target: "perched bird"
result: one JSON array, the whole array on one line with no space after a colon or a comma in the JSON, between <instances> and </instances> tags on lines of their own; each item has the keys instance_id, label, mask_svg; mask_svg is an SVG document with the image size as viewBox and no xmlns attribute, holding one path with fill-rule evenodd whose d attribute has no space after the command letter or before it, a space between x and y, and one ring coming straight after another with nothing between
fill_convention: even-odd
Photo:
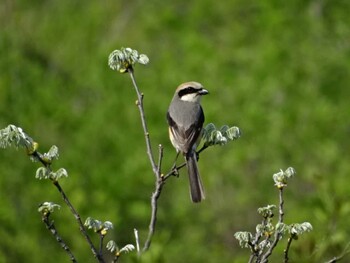
<instances>
[{"instance_id":1,"label":"perched bird","mask_svg":"<svg viewBox=\"0 0 350 263\"><path fill-rule=\"evenodd\" d=\"M180 153L184 155L186 161L190 185L190 191L192 202L198 203L205 198L204 190L202 184L197 164L197 158L196 153L197 141L201 140L202 133L202 129L205 117L200 103L202 95L208 94L207 90L203 88L202 84L193 81L181 84L176 90L173 98L170 104L167 114L167 119L169 127L169 135L171 143L175 148L178 154Z\"/></svg>"}]
</instances>

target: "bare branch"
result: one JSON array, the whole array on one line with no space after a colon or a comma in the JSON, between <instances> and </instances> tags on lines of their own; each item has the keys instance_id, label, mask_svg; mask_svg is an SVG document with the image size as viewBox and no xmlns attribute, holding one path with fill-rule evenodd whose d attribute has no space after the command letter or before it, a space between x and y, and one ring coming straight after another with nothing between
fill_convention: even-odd
<instances>
[{"instance_id":1,"label":"bare branch","mask_svg":"<svg viewBox=\"0 0 350 263\"><path fill-rule=\"evenodd\" d=\"M100 238L99 249L99 253L98 253L101 258L103 257L103 243L105 235L103 235L100 231L99 234Z\"/></svg>"},{"instance_id":2,"label":"bare branch","mask_svg":"<svg viewBox=\"0 0 350 263\"><path fill-rule=\"evenodd\" d=\"M152 194L151 201L151 206L152 210L151 213L151 217L149 227L149 232L143 248L142 251L144 252L148 250L151 244L151 240L155 231L155 228L157 220L158 200L158 199L160 196L163 186L165 182L162 178L156 179L155 190Z\"/></svg>"},{"instance_id":3,"label":"bare branch","mask_svg":"<svg viewBox=\"0 0 350 263\"><path fill-rule=\"evenodd\" d=\"M139 110L142 125L145 137L147 152L152 168L154 174L156 178L155 189L152 194L151 201L151 217L149 225L149 230L148 235L142 250L143 252L148 250L150 246L153 235L155 231L155 227L157 219L158 199L161 193L164 184L164 180L161 176L161 164L163 156L163 150L161 146L159 148L159 154L158 165L156 165L152 150L152 148L149 134L145 115L143 105L143 94L139 90L134 76L134 72L132 66L128 67L128 72L130 76L135 90L137 95L137 106Z\"/></svg>"},{"instance_id":4,"label":"bare branch","mask_svg":"<svg viewBox=\"0 0 350 263\"><path fill-rule=\"evenodd\" d=\"M139 240L138 231L135 227L134 232L136 245L136 249L138 256L140 253L140 249Z\"/></svg>"},{"instance_id":5,"label":"bare branch","mask_svg":"<svg viewBox=\"0 0 350 263\"><path fill-rule=\"evenodd\" d=\"M143 94L140 92L135 79L134 74L133 68L131 66L128 68L128 72L131 78L134 87L137 94L137 103L136 103L140 113L141 121L145 137L147 152L153 171L157 178L161 175L158 173L158 169L156 164L154 158L152 150L150 138L147 126L146 119L143 106Z\"/></svg>"},{"instance_id":6,"label":"bare branch","mask_svg":"<svg viewBox=\"0 0 350 263\"><path fill-rule=\"evenodd\" d=\"M161 170L163 155L163 147L160 143L159 145L159 151L158 164L157 169L158 167L157 174L160 175L161 175Z\"/></svg>"},{"instance_id":7,"label":"bare branch","mask_svg":"<svg viewBox=\"0 0 350 263\"><path fill-rule=\"evenodd\" d=\"M281 238L281 232L276 229L275 232L274 239L270 247L261 259L261 263L265 263L268 262L268 259L270 255L271 255L273 250L276 246ZM283 187L282 187L280 188L279 189L279 217L278 224L282 224L283 222L284 213L283 208L284 203L283 194Z\"/></svg>"},{"instance_id":8,"label":"bare branch","mask_svg":"<svg viewBox=\"0 0 350 263\"><path fill-rule=\"evenodd\" d=\"M64 201L67 205L71 211L75 218L79 226L80 231L88 243L92 252L94 256L100 263L104 263L104 259L102 257L97 251L88 235L82 222L80 216L73 206L58 182L53 180L53 183L60 193ZM35 157L50 171L52 170L50 164L49 164L42 158L42 154L40 154L40 153L36 151L31 154Z\"/></svg>"},{"instance_id":9,"label":"bare branch","mask_svg":"<svg viewBox=\"0 0 350 263\"><path fill-rule=\"evenodd\" d=\"M284 263L286 263L290 260L289 259L288 255L291 244L293 240L294 235L292 234L288 239L287 245L285 250L284 251Z\"/></svg>"},{"instance_id":10,"label":"bare branch","mask_svg":"<svg viewBox=\"0 0 350 263\"><path fill-rule=\"evenodd\" d=\"M56 240L66 252L69 256L71 261L73 262L77 262L77 260L75 258L75 257L72 252L68 246L62 239L58 233L56 229L53 221L50 222L49 218L50 214L49 212L42 214L42 220L46 227L51 233L54 236Z\"/></svg>"},{"instance_id":11,"label":"bare branch","mask_svg":"<svg viewBox=\"0 0 350 263\"><path fill-rule=\"evenodd\" d=\"M334 263L338 262L344 258L344 257L350 253L350 241L346 246L341 254L342 255L337 256L326 262L327 263Z\"/></svg>"}]
</instances>

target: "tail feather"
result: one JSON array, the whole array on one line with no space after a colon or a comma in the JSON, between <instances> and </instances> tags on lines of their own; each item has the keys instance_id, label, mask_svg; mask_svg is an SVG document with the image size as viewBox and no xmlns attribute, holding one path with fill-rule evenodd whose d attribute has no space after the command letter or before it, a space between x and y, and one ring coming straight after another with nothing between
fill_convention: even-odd
<instances>
[{"instance_id":1,"label":"tail feather","mask_svg":"<svg viewBox=\"0 0 350 263\"><path fill-rule=\"evenodd\" d=\"M196 203L200 202L205 199L205 196L204 191L199 172L197 164L197 160L195 154L191 154L186 156L187 167L188 171L190 187L190 193L192 201L192 202Z\"/></svg>"}]
</instances>

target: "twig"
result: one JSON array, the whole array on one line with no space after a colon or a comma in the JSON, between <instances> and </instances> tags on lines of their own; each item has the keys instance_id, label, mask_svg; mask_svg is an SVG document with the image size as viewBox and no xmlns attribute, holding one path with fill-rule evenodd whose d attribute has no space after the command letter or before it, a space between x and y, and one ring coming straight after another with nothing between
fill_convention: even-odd
<instances>
[{"instance_id":1,"label":"twig","mask_svg":"<svg viewBox=\"0 0 350 263\"><path fill-rule=\"evenodd\" d=\"M140 253L140 249L139 240L138 231L135 227L134 232L136 245L136 249L138 256Z\"/></svg>"},{"instance_id":2,"label":"twig","mask_svg":"<svg viewBox=\"0 0 350 263\"><path fill-rule=\"evenodd\" d=\"M152 206L151 216L148 235L142 250L144 252L148 250L150 246L153 235L155 231L155 227L157 220L158 200L158 199L160 196L163 186L165 182L162 178L156 179L155 190L152 194L151 201L151 208Z\"/></svg>"},{"instance_id":3,"label":"twig","mask_svg":"<svg viewBox=\"0 0 350 263\"><path fill-rule=\"evenodd\" d=\"M186 162L185 162L180 165L176 167L171 170L166 174L162 176L162 177L164 181L168 179L169 177L173 175L177 175L178 170L179 170L186 166ZM200 156L198 155L209 147L205 145L204 145L196 152L197 156L198 157Z\"/></svg>"},{"instance_id":4,"label":"twig","mask_svg":"<svg viewBox=\"0 0 350 263\"><path fill-rule=\"evenodd\" d=\"M156 177L161 176L158 173L158 169L156 164L154 158L152 150L151 143L147 126L146 119L143 106L143 94L141 93L140 92L135 79L132 66L128 70L128 72L131 78L134 87L137 94L137 99L138 97L137 103L136 103L140 113L141 121L144 132L147 150L147 152L153 171L156 176Z\"/></svg>"},{"instance_id":5,"label":"twig","mask_svg":"<svg viewBox=\"0 0 350 263\"><path fill-rule=\"evenodd\" d=\"M53 181L53 183L56 187L60 193L64 201L67 205L71 211L75 218L79 226L80 231L85 238L89 245L93 254L98 260L99 262L104 263L104 260L100 254L98 253L91 240L87 233L79 215L71 203L63 190L60 185L57 181Z\"/></svg>"},{"instance_id":6,"label":"twig","mask_svg":"<svg viewBox=\"0 0 350 263\"><path fill-rule=\"evenodd\" d=\"M105 235L104 235L101 233L99 233L100 237L99 251L99 255L102 259L103 251L103 242Z\"/></svg>"},{"instance_id":7,"label":"twig","mask_svg":"<svg viewBox=\"0 0 350 263\"><path fill-rule=\"evenodd\" d=\"M255 257L258 258L261 253L261 250L260 250L256 247L259 241L262 236L263 235L259 232L257 232L253 241L249 244L251 248L252 252L252 253L249 259L248 263L252 263ZM261 225L265 226L267 221L267 220L265 217L262 221Z\"/></svg>"},{"instance_id":8,"label":"twig","mask_svg":"<svg viewBox=\"0 0 350 263\"><path fill-rule=\"evenodd\" d=\"M148 235L142 250L143 252L149 249L154 232L157 219L158 199L161 193L162 188L164 184L164 182L161 176L161 172L160 168L162 160L163 152L161 146L159 155L158 166L156 164L154 158L149 134L145 115L143 105L143 94L139 90L134 76L134 72L132 66L128 67L128 72L130 76L135 90L137 95L137 106L139 110L142 125L145 137L147 152L154 174L156 178L155 189L152 194L151 201L151 217L149 225L149 230Z\"/></svg>"},{"instance_id":9,"label":"twig","mask_svg":"<svg viewBox=\"0 0 350 263\"><path fill-rule=\"evenodd\" d=\"M180 165L174 168L162 177L164 182L165 181L169 178L169 177L173 175L177 175L178 170L179 170L187 165L186 164L185 162Z\"/></svg>"},{"instance_id":10,"label":"twig","mask_svg":"<svg viewBox=\"0 0 350 263\"><path fill-rule=\"evenodd\" d=\"M340 254L342 255L337 256L326 262L327 263L335 263L341 260L347 255L350 253L350 241L345 247L342 253Z\"/></svg>"},{"instance_id":11,"label":"twig","mask_svg":"<svg viewBox=\"0 0 350 263\"><path fill-rule=\"evenodd\" d=\"M274 248L275 248L281 237L281 234L276 228L275 232L274 239L270 247L261 259L261 263L267 263L268 261L269 256L271 255ZM283 188L279 188L279 217L278 224L284 223L283 222L284 213L283 208L284 203L283 196Z\"/></svg>"},{"instance_id":12,"label":"twig","mask_svg":"<svg viewBox=\"0 0 350 263\"><path fill-rule=\"evenodd\" d=\"M51 233L54 236L56 240L66 252L69 256L71 261L73 262L77 262L72 252L68 246L62 239L58 233L55 227L54 222L49 220L50 212L46 212L48 213L43 213L42 218L42 220L46 227Z\"/></svg>"},{"instance_id":13,"label":"twig","mask_svg":"<svg viewBox=\"0 0 350 263\"><path fill-rule=\"evenodd\" d=\"M163 147L160 143L159 145L159 151L158 151L159 153L157 169L157 174L160 175L161 175L161 168L163 156Z\"/></svg>"},{"instance_id":14,"label":"twig","mask_svg":"<svg viewBox=\"0 0 350 263\"><path fill-rule=\"evenodd\" d=\"M285 250L284 251L284 263L288 263L289 259L288 255L291 244L293 240L294 235L292 234L288 239L287 245Z\"/></svg>"},{"instance_id":15,"label":"twig","mask_svg":"<svg viewBox=\"0 0 350 263\"><path fill-rule=\"evenodd\" d=\"M71 203L63 190L58 182L59 181L52 181L55 187L57 188L61 195L64 201L67 205L71 211L75 218L79 226L80 231L85 238L89 245L92 252L94 256L100 263L104 263L104 260L102 256L98 253L91 240L86 231L79 215ZM43 160L42 156L39 152L35 151L32 155L35 157L51 172L52 170L49 164Z\"/></svg>"}]
</instances>

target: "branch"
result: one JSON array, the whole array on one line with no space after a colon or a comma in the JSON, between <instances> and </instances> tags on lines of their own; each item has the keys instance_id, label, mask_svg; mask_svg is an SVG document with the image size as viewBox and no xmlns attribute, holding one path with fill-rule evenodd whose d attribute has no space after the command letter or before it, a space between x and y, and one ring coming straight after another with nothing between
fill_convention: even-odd
<instances>
[{"instance_id":1,"label":"branch","mask_svg":"<svg viewBox=\"0 0 350 263\"><path fill-rule=\"evenodd\" d=\"M267 251L263 256L261 260L261 263L266 263L268 262L268 258L272 253L273 249L275 248L281 237L281 232L276 229L275 232L274 240L270 247ZM280 187L279 190L279 219L277 225L283 223L283 218L284 214L283 207L284 203L283 196L283 187Z\"/></svg>"},{"instance_id":2,"label":"branch","mask_svg":"<svg viewBox=\"0 0 350 263\"><path fill-rule=\"evenodd\" d=\"M101 255L98 253L91 240L87 233L79 215L71 203L63 190L60 185L57 181L54 181L53 183L60 193L64 201L67 205L71 211L75 218L79 226L79 229L82 234L88 243L95 258L97 258L99 262L103 263L104 261Z\"/></svg>"},{"instance_id":3,"label":"branch","mask_svg":"<svg viewBox=\"0 0 350 263\"><path fill-rule=\"evenodd\" d=\"M105 235L100 232L99 234L100 238L99 251L99 255L102 259L103 251L103 242Z\"/></svg>"},{"instance_id":4,"label":"branch","mask_svg":"<svg viewBox=\"0 0 350 263\"><path fill-rule=\"evenodd\" d=\"M347 255L350 253L350 242L349 242L344 249L341 255L338 256L333 258L330 260L325 263L335 263L341 260Z\"/></svg>"},{"instance_id":5,"label":"branch","mask_svg":"<svg viewBox=\"0 0 350 263\"><path fill-rule=\"evenodd\" d=\"M288 255L290 247L294 237L293 233L288 239L287 245L285 250L284 251L284 263L286 263L290 260L289 259Z\"/></svg>"},{"instance_id":6,"label":"branch","mask_svg":"<svg viewBox=\"0 0 350 263\"><path fill-rule=\"evenodd\" d=\"M49 220L50 212L48 212L42 214L42 220L46 227L51 233L55 238L56 240L66 252L69 256L72 262L77 262L77 261L74 256L67 244L65 243L59 235L55 227L54 222Z\"/></svg>"},{"instance_id":7,"label":"branch","mask_svg":"<svg viewBox=\"0 0 350 263\"><path fill-rule=\"evenodd\" d=\"M58 181L54 180L52 180L53 183L60 193L64 201L67 205L71 211L75 218L79 226L80 231L88 243L92 252L94 256L100 263L104 263L104 261L102 257L97 251L92 242L86 231L82 222L80 216L73 206L69 200L67 196L61 187ZM42 157L42 156L43 155L36 151L31 154L40 161L44 166L47 169L51 172L52 170L50 164L45 161Z\"/></svg>"},{"instance_id":8,"label":"branch","mask_svg":"<svg viewBox=\"0 0 350 263\"><path fill-rule=\"evenodd\" d=\"M168 173L162 176L162 177L164 181L168 179L171 176L176 175L176 176L178 175L178 171L184 167L186 166L186 162L185 162L180 165L172 168ZM199 158L200 153L207 149L210 146L204 145L195 153L197 154L197 158Z\"/></svg>"},{"instance_id":9,"label":"branch","mask_svg":"<svg viewBox=\"0 0 350 263\"><path fill-rule=\"evenodd\" d=\"M153 154L152 149L149 133L148 131L146 119L143 106L143 94L140 92L135 79L134 72L131 65L127 70L130 76L135 90L138 98L136 104L139 110L140 114L141 121L145 137L146 146L147 150L147 154L152 167L153 172L156 178L155 189L151 197L151 217L149 225L149 230L148 235L142 250L144 252L148 250L151 244L151 241L155 231L155 226L157 221L158 199L160 196L163 186L165 182L161 175L161 164L163 156L163 149L161 145L159 147L159 152L158 165L156 165Z\"/></svg>"},{"instance_id":10,"label":"branch","mask_svg":"<svg viewBox=\"0 0 350 263\"><path fill-rule=\"evenodd\" d=\"M136 104L138 108L140 113L141 121L145 137L147 152L152 168L154 173L157 178L161 176L159 172L156 164L154 158L152 150L151 143L147 126L146 119L143 106L143 94L139 91L134 75L132 66L128 67L128 72L130 76L137 95L138 100L137 100Z\"/></svg>"}]
</instances>

